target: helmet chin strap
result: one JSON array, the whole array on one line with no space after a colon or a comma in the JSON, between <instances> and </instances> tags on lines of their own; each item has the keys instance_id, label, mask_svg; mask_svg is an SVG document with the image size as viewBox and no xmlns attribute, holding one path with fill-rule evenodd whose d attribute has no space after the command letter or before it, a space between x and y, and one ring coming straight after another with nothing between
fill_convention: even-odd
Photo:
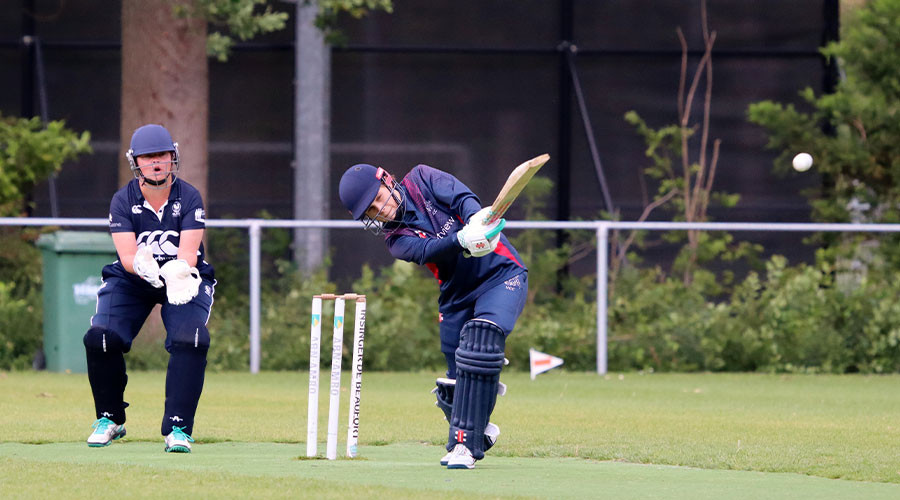
<instances>
[{"instance_id":1,"label":"helmet chin strap","mask_svg":"<svg viewBox=\"0 0 900 500\"><path fill-rule=\"evenodd\" d=\"M145 176L141 175L141 178L144 184L153 189L164 189L167 185L170 179L171 174L168 174L166 177L158 181L150 179Z\"/></svg>"}]
</instances>

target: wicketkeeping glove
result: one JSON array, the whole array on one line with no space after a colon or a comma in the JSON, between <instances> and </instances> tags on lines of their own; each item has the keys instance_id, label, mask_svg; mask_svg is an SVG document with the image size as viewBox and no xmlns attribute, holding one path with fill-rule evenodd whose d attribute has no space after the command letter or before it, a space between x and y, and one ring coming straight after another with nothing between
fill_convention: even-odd
<instances>
[{"instance_id":1,"label":"wicketkeeping glove","mask_svg":"<svg viewBox=\"0 0 900 500\"><path fill-rule=\"evenodd\" d=\"M133 261L133 268L136 274L156 288L160 288L164 285L160 279L160 268L149 246L142 246L137 252Z\"/></svg>"},{"instance_id":2,"label":"wicketkeeping glove","mask_svg":"<svg viewBox=\"0 0 900 500\"><path fill-rule=\"evenodd\" d=\"M190 267L184 259L177 259L165 263L160 269L160 275L165 281L168 302L174 305L181 305L190 302L198 293L201 280L198 270L194 267Z\"/></svg>"},{"instance_id":3,"label":"wicketkeeping glove","mask_svg":"<svg viewBox=\"0 0 900 500\"><path fill-rule=\"evenodd\" d=\"M483 216L479 215L486 209L483 209L471 217L469 223L464 226L457 234L458 243L473 257L481 257L492 253L496 248L500 240L500 234L505 224L505 219L499 219L493 223L486 226L482 224Z\"/></svg>"}]
</instances>

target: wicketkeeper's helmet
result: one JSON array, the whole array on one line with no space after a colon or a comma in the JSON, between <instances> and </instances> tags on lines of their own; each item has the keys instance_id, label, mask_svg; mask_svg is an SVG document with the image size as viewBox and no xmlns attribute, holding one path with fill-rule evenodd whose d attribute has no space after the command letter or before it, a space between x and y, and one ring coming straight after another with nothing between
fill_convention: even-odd
<instances>
[{"instance_id":1,"label":"wicketkeeper's helmet","mask_svg":"<svg viewBox=\"0 0 900 500\"><path fill-rule=\"evenodd\" d=\"M135 159L140 156L154 153L167 152L172 152L172 161L165 162L168 166L168 175L165 180L157 182L144 178L144 183L150 187L162 189L166 187L168 182L174 182L178 172L179 164L178 144L173 141L171 135L162 125L148 124L136 129L131 139L130 148L125 154L135 178L143 179L143 177Z\"/></svg>"}]
</instances>

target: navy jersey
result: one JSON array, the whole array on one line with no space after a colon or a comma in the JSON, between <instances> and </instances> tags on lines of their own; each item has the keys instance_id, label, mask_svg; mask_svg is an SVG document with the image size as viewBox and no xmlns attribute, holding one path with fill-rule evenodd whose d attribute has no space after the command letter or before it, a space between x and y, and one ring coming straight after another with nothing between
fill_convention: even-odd
<instances>
[{"instance_id":1,"label":"navy jersey","mask_svg":"<svg viewBox=\"0 0 900 500\"><path fill-rule=\"evenodd\" d=\"M393 257L426 266L434 273L440 284L440 311L453 310L468 304L487 290L526 271L516 251L503 233L497 248L493 253L480 258L466 257L457 241L456 233L462 228L471 216L481 209L480 201L472 191L452 175L425 165L417 165L400 183L403 194L404 213L401 222L388 225L385 241Z\"/></svg>"},{"instance_id":2,"label":"navy jersey","mask_svg":"<svg viewBox=\"0 0 900 500\"><path fill-rule=\"evenodd\" d=\"M111 201L109 216L110 233L131 232L135 234L138 248L150 246L159 265L176 258L182 230L205 229L205 213L201 196L197 189L181 179L176 178L172 185L168 199L157 213L147 202L141 192L138 179L134 179L116 192ZM201 276L209 280L215 279L213 269L205 260L205 251L201 241L197 257L197 268ZM122 277L143 281L140 277L125 270L120 259L104 270Z\"/></svg>"}]
</instances>

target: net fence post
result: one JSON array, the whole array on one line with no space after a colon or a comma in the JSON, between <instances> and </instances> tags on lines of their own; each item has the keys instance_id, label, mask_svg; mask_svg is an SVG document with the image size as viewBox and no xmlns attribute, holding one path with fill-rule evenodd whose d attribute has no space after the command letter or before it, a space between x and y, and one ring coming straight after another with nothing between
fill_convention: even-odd
<instances>
[{"instance_id":1,"label":"net fence post","mask_svg":"<svg viewBox=\"0 0 900 500\"><path fill-rule=\"evenodd\" d=\"M249 235L250 257L249 297L250 299L250 372L254 374L259 372L260 368L260 249L261 227L259 221L251 221L248 229Z\"/></svg>"},{"instance_id":2,"label":"net fence post","mask_svg":"<svg viewBox=\"0 0 900 500\"><path fill-rule=\"evenodd\" d=\"M607 373L607 316L608 258L608 224L604 222L599 222L596 229L597 251L597 316L596 320L597 328L596 350L597 366L597 374L602 375Z\"/></svg>"}]
</instances>

